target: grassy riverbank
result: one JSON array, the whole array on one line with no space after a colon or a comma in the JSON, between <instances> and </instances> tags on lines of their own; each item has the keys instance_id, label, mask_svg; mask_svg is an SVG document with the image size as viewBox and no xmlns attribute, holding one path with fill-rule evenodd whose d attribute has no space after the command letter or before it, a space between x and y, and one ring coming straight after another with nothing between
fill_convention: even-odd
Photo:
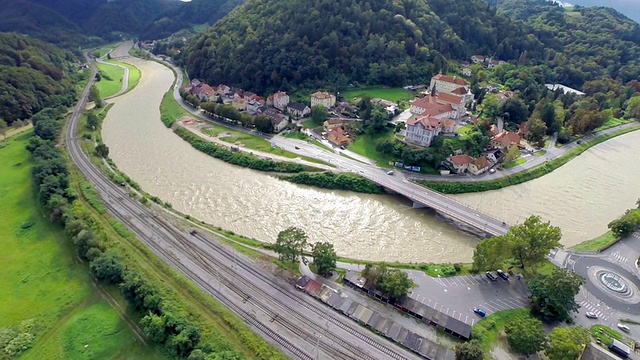
<instances>
[{"instance_id":1,"label":"grassy riverbank","mask_svg":"<svg viewBox=\"0 0 640 360\"><path fill-rule=\"evenodd\" d=\"M589 251L598 252L603 250L609 247L614 244L620 240L610 231L607 232L595 238L586 241L571 247L571 249L578 251Z\"/></svg>"},{"instance_id":2,"label":"grassy riverbank","mask_svg":"<svg viewBox=\"0 0 640 360\"><path fill-rule=\"evenodd\" d=\"M27 359L98 357L104 359L127 357L145 359L165 358L155 347L148 347L136 341L133 332L121 319L116 311L104 301L99 291L94 287L85 264L78 263L71 242L60 228L55 226L44 217L35 198L35 191L31 178L32 164L26 149L29 134L23 134L7 140L7 146L0 150L0 213L0 236L3 248L0 258L3 268L3 275L0 279L0 330L24 332L23 338L34 338L27 347L34 346L21 357ZM78 338L72 334L91 334L90 347L84 348L86 338ZM117 293L113 296L122 304L122 299ZM20 326L25 321L34 323L32 327L26 323Z\"/></svg>"},{"instance_id":3,"label":"grassy riverbank","mask_svg":"<svg viewBox=\"0 0 640 360\"><path fill-rule=\"evenodd\" d=\"M565 154L558 158L532 168L528 170L495 180L476 182L447 182L417 181L415 182L421 185L446 194L456 194L474 192L480 192L498 189L532 180L547 174L560 167L590 148L609 139L640 129L640 124L636 124L627 128L619 130L585 141L581 144L570 150Z\"/></svg>"},{"instance_id":4,"label":"grassy riverbank","mask_svg":"<svg viewBox=\"0 0 640 360\"><path fill-rule=\"evenodd\" d=\"M119 65L128 68L129 72L128 84L127 88L125 92L131 91L139 82L141 78L141 71L136 67L132 65L127 63L114 60L109 60L106 62L113 64Z\"/></svg>"},{"instance_id":5,"label":"grassy riverbank","mask_svg":"<svg viewBox=\"0 0 640 360\"><path fill-rule=\"evenodd\" d=\"M296 174L291 176L283 176L282 179L295 183L319 187L321 188L352 191L356 192L374 194L379 194L383 192L382 188L366 178L356 174L348 173L342 173L338 174L330 172L314 173L315 174L305 173Z\"/></svg>"},{"instance_id":6,"label":"grassy riverbank","mask_svg":"<svg viewBox=\"0 0 640 360\"><path fill-rule=\"evenodd\" d=\"M96 63L99 70L100 76L100 80L96 82L96 87L97 87L102 98L108 97L114 95L119 92L122 87L122 81L124 74L124 70L117 66L106 64L100 63Z\"/></svg>"}]
</instances>

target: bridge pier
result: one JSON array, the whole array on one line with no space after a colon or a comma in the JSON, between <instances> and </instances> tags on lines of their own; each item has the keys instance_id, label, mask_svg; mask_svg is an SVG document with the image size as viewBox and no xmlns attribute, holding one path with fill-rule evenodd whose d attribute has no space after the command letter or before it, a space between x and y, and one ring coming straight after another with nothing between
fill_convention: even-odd
<instances>
[{"instance_id":1,"label":"bridge pier","mask_svg":"<svg viewBox=\"0 0 640 360\"><path fill-rule=\"evenodd\" d=\"M412 203L412 208L414 209L418 209L427 208L429 207L421 203L414 201Z\"/></svg>"}]
</instances>

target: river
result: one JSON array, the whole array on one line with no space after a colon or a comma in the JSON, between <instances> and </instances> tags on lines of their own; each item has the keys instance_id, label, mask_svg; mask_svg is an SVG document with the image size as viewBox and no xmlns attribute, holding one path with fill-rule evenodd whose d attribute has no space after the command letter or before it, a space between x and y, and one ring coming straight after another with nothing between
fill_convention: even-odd
<instances>
[{"instance_id":1,"label":"river","mask_svg":"<svg viewBox=\"0 0 640 360\"><path fill-rule=\"evenodd\" d=\"M333 243L338 255L367 260L413 262L469 262L478 239L444 223L428 210L411 208L411 202L399 197L384 195L370 195L319 189L288 183L259 172L227 164L197 151L166 128L160 121L159 105L163 95L172 84L173 74L169 69L155 62L132 58L125 60L142 70L142 77L137 87L128 93L110 101L114 103L103 124L103 139L110 149L110 156L120 168L148 192L172 204L175 209L222 228L265 242L274 242L278 232L290 226L298 226L307 232L310 242L327 241ZM531 214L538 214L563 229L563 244L571 245L603 233L608 222L633 205L640 194L636 181L640 176L640 169L631 154L640 153L640 138L637 133L630 133L598 145L549 175L523 184L487 193L457 195L457 199L515 224Z\"/></svg>"},{"instance_id":2,"label":"river","mask_svg":"<svg viewBox=\"0 0 640 360\"><path fill-rule=\"evenodd\" d=\"M289 183L259 172L227 164L197 151L165 127L160 120L159 106L162 96L173 82L173 73L165 67L154 62L132 58L125 60L142 70L142 78L134 90L110 101L114 103L103 124L103 140L110 149L110 156L120 169L150 193L172 204L174 208L216 226L265 242L274 242L278 232L290 226L298 226L306 231L310 242L327 241L333 243L339 255L368 260L420 262L458 262L469 261L478 239L442 222L431 211L411 208L411 203L400 197L380 195L370 195L319 189Z\"/></svg>"},{"instance_id":3,"label":"river","mask_svg":"<svg viewBox=\"0 0 640 360\"><path fill-rule=\"evenodd\" d=\"M640 132L632 132L606 141L593 147L553 172L542 177L522 184L488 192L456 195L456 199L513 224L520 223L528 216L534 214L562 229L563 236L562 245L571 246L600 235L607 231L607 223L623 214L625 210L633 207L640 196L640 161L636 157L640 152Z\"/></svg>"}]
</instances>

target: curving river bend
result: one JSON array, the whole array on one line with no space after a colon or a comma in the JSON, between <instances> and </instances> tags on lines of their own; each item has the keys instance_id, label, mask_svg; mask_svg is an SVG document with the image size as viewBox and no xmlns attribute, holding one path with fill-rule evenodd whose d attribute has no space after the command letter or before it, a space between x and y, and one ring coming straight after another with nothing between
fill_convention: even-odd
<instances>
[{"instance_id":1,"label":"curving river bend","mask_svg":"<svg viewBox=\"0 0 640 360\"><path fill-rule=\"evenodd\" d=\"M278 232L290 226L299 226L307 232L310 242L331 241L340 255L369 260L415 262L469 262L477 239L442 222L431 211L412 209L409 201L396 196L370 195L318 189L288 183L255 171L230 165L199 152L175 135L160 122L159 106L163 95L172 84L173 74L169 69L155 62L133 58L125 60L142 70L142 79L134 90L116 99L103 124L103 139L110 149L110 155L120 169L141 185L146 191L170 203L178 210L222 228L266 242L273 242ZM608 141L541 179L506 189L482 194L459 195L459 200L481 208L513 223L531 213L537 213L563 227L564 244L573 244L604 232L609 221L635 202L640 195L640 187L633 184L640 174L640 166L624 154L640 153L640 138L634 133ZM582 229L588 224L589 230Z\"/></svg>"}]
</instances>

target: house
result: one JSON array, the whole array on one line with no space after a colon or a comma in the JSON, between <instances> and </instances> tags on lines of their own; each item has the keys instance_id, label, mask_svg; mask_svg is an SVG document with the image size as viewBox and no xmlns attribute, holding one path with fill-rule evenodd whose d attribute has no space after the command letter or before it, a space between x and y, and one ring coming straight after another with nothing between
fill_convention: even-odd
<instances>
[{"instance_id":1,"label":"house","mask_svg":"<svg viewBox=\"0 0 640 360\"><path fill-rule=\"evenodd\" d=\"M267 98L266 102L266 106L271 107L275 104L274 103L273 95L269 95Z\"/></svg>"},{"instance_id":2,"label":"house","mask_svg":"<svg viewBox=\"0 0 640 360\"><path fill-rule=\"evenodd\" d=\"M496 124L491 124L489 128L489 130L491 137L493 137L497 135L501 132Z\"/></svg>"},{"instance_id":3,"label":"house","mask_svg":"<svg viewBox=\"0 0 640 360\"><path fill-rule=\"evenodd\" d=\"M356 108L350 104L346 102L342 102L338 104L337 104L335 109L336 113L345 115L350 116L354 116L356 112Z\"/></svg>"},{"instance_id":4,"label":"house","mask_svg":"<svg viewBox=\"0 0 640 360\"><path fill-rule=\"evenodd\" d=\"M522 137L526 137L528 130L527 125L528 127L528 121L524 121L526 122L521 123L518 128L517 134L521 136Z\"/></svg>"},{"instance_id":5,"label":"house","mask_svg":"<svg viewBox=\"0 0 640 360\"><path fill-rule=\"evenodd\" d=\"M431 78L430 88L432 89L436 87L440 93L446 93L450 94L455 90L461 87L468 87L469 83L465 80L461 78L455 76L451 76L442 74L439 74Z\"/></svg>"},{"instance_id":6,"label":"house","mask_svg":"<svg viewBox=\"0 0 640 360\"><path fill-rule=\"evenodd\" d=\"M498 134L492 137L490 143L492 147L500 149L504 149L508 148L513 145L519 146L521 138L517 133L507 131L503 131Z\"/></svg>"},{"instance_id":7,"label":"house","mask_svg":"<svg viewBox=\"0 0 640 360\"><path fill-rule=\"evenodd\" d=\"M514 93L511 91L501 91L496 94L496 98L497 98L500 105L504 104L506 101L514 96Z\"/></svg>"},{"instance_id":8,"label":"house","mask_svg":"<svg viewBox=\"0 0 640 360\"><path fill-rule=\"evenodd\" d=\"M258 95L254 93L246 91L244 91L243 95L242 95L244 99L249 100L247 101L256 99L257 96L258 98Z\"/></svg>"},{"instance_id":9,"label":"house","mask_svg":"<svg viewBox=\"0 0 640 360\"><path fill-rule=\"evenodd\" d=\"M474 159L468 155L466 154L460 154L462 155L457 155L449 157L448 160L453 166L454 171L458 173L463 173L467 170L469 165Z\"/></svg>"},{"instance_id":10,"label":"house","mask_svg":"<svg viewBox=\"0 0 640 360\"><path fill-rule=\"evenodd\" d=\"M342 126L343 124L343 120L339 118L330 118L323 123L323 129L325 132L329 132L335 128L335 127Z\"/></svg>"},{"instance_id":11,"label":"house","mask_svg":"<svg viewBox=\"0 0 640 360\"><path fill-rule=\"evenodd\" d=\"M201 84L193 89L192 90L194 95L201 101L215 101L216 98L214 89L210 86L208 84L202 83Z\"/></svg>"},{"instance_id":12,"label":"house","mask_svg":"<svg viewBox=\"0 0 640 360\"><path fill-rule=\"evenodd\" d=\"M503 155L502 150L498 149L494 149L486 153L485 155L491 163L495 164L496 163L501 160L501 159Z\"/></svg>"},{"instance_id":13,"label":"house","mask_svg":"<svg viewBox=\"0 0 640 360\"><path fill-rule=\"evenodd\" d=\"M449 94L442 94L440 95L434 94L417 99L411 102L410 112L415 115L429 115L438 118L450 118L457 119L466 113L461 97Z\"/></svg>"},{"instance_id":14,"label":"house","mask_svg":"<svg viewBox=\"0 0 640 360\"><path fill-rule=\"evenodd\" d=\"M428 147L436 136L440 134L441 128L440 119L432 116L423 116L415 117L415 116L407 120L405 141L408 143L426 147Z\"/></svg>"},{"instance_id":15,"label":"house","mask_svg":"<svg viewBox=\"0 0 640 360\"><path fill-rule=\"evenodd\" d=\"M286 108L286 111L290 114L296 117L304 117L308 116L311 112L311 109L306 105L301 103L295 102L289 102ZM274 101L275 103L275 98Z\"/></svg>"},{"instance_id":16,"label":"house","mask_svg":"<svg viewBox=\"0 0 640 360\"><path fill-rule=\"evenodd\" d=\"M456 95L462 97L464 104L465 108L469 106L473 103L474 97L473 93L471 93L470 88L464 87L460 87L451 92L452 95Z\"/></svg>"},{"instance_id":17,"label":"house","mask_svg":"<svg viewBox=\"0 0 640 360\"><path fill-rule=\"evenodd\" d=\"M474 55L470 57L472 58L471 59L474 64L481 63L483 63L485 61L486 57L483 55Z\"/></svg>"},{"instance_id":18,"label":"house","mask_svg":"<svg viewBox=\"0 0 640 360\"><path fill-rule=\"evenodd\" d=\"M281 131L288 125L288 120L286 116L285 116L277 110L273 108L266 108L262 113L267 116L271 119L274 130L276 133Z\"/></svg>"},{"instance_id":19,"label":"house","mask_svg":"<svg viewBox=\"0 0 640 360\"><path fill-rule=\"evenodd\" d=\"M247 101L246 106L246 110L248 114L255 115L259 114L263 111L261 110L264 105L263 102L258 101L254 99L255 100L251 100Z\"/></svg>"},{"instance_id":20,"label":"house","mask_svg":"<svg viewBox=\"0 0 640 360\"><path fill-rule=\"evenodd\" d=\"M473 159L473 161L468 165L468 169L471 174L476 175L483 173L489 169L491 165L491 164L486 156L480 156L480 157Z\"/></svg>"},{"instance_id":21,"label":"house","mask_svg":"<svg viewBox=\"0 0 640 360\"><path fill-rule=\"evenodd\" d=\"M345 146L349 144L350 143L350 139L348 135L345 130L344 126L338 126L336 127L335 127L328 133L327 138L328 141L337 146Z\"/></svg>"},{"instance_id":22,"label":"house","mask_svg":"<svg viewBox=\"0 0 640 360\"><path fill-rule=\"evenodd\" d=\"M311 94L311 108L314 108L316 106L323 106L329 109L335 105L336 101L336 97L333 95L325 91L319 91Z\"/></svg>"},{"instance_id":23,"label":"house","mask_svg":"<svg viewBox=\"0 0 640 360\"><path fill-rule=\"evenodd\" d=\"M585 93L580 91L561 84L545 84L545 85L549 90L554 91L560 91L564 94L570 93L578 96L582 97L586 95Z\"/></svg>"},{"instance_id":24,"label":"house","mask_svg":"<svg viewBox=\"0 0 640 360\"><path fill-rule=\"evenodd\" d=\"M248 101L241 97L237 96L233 98L232 102L232 106L236 109L240 111L242 111L246 110Z\"/></svg>"},{"instance_id":25,"label":"house","mask_svg":"<svg viewBox=\"0 0 640 360\"><path fill-rule=\"evenodd\" d=\"M286 94L286 92L279 91L274 94L273 95L273 106L277 109L284 111L287 107L290 101L289 95Z\"/></svg>"}]
</instances>

